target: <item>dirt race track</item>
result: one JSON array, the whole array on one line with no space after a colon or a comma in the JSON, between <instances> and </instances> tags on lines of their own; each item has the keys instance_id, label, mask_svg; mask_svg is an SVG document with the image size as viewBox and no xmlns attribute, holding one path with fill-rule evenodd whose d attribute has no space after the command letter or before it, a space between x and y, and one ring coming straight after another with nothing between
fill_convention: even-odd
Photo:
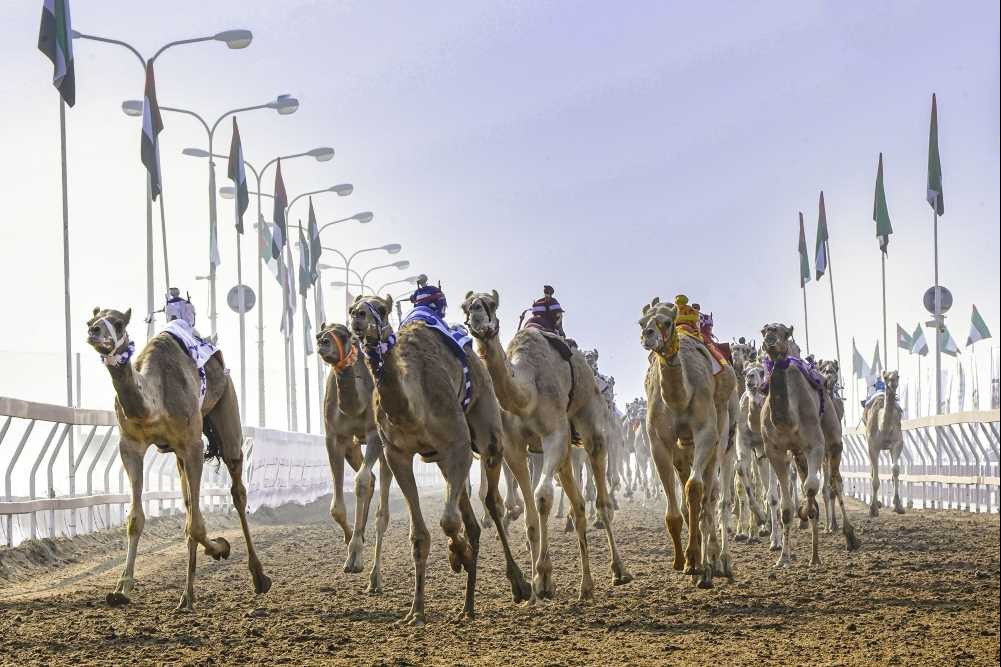
<instances>
[{"instance_id":1,"label":"dirt race track","mask_svg":"<svg viewBox=\"0 0 1001 667\"><path fill-rule=\"evenodd\" d=\"M808 569L808 532L797 534L795 567L772 571L774 557L765 544L734 545L734 583L720 581L713 591L701 591L669 568L671 552L662 523L662 506L624 502L614 521L619 547L635 579L629 586L612 587L603 532L589 530L596 590L593 604L577 604L578 569L576 540L562 532L562 520L554 520L553 545L557 600L528 607L512 604L500 548L492 532L484 532L475 622L455 626L450 620L461 606L464 576L449 571L443 535L431 519L440 502L436 498L423 503L433 535L428 581L428 625L420 629L392 625L408 609L413 584L407 516L397 499L387 540L383 595L366 595L367 575L346 575L340 570L347 550L326 514L326 502L262 513L254 521L260 555L275 584L268 595L255 599L246 567L246 554L235 520L209 514L210 535L221 533L234 545L228 562L199 558L196 614L175 614L186 560L179 518L148 521L137 564L137 587L129 607L109 609L103 597L114 585L125 551L121 530L66 541L36 543L0 553L0 661L4 664L296 664L419 665L427 664L554 665L607 664L999 664L999 516L913 510L903 517L886 512L871 520L856 503L852 515L864 544L860 552L847 554L840 536L822 535L822 568ZM523 520L513 525L519 560L528 572Z\"/></svg>"}]
</instances>

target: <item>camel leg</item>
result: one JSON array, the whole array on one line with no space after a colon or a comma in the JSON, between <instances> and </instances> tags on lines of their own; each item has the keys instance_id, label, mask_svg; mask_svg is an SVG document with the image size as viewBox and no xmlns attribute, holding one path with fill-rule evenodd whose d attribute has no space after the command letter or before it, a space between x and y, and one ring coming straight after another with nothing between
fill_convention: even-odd
<instances>
[{"instance_id":1,"label":"camel leg","mask_svg":"<svg viewBox=\"0 0 1001 667\"><path fill-rule=\"evenodd\" d=\"M344 466L346 454L346 449L351 443L333 433L328 432L325 437L325 443L333 481L333 496L329 510L332 520L342 528L345 544L350 543L352 536L352 530L348 524L343 492L344 480Z\"/></svg>"},{"instance_id":2,"label":"camel leg","mask_svg":"<svg viewBox=\"0 0 1001 667\"><path fill-rule=\"evenodd\" d=\"M871 517L877 517L879 513L879 506L878 493L880 486L878 467L879 457L879 449L874 450L871 446L869 450L871 484L872 494L869 511Z\"/></svg>"},{"instance_id":3,"label":"camel leg","mask_svg":"<svg viewBox=\"0 0 1001 667\"><path fill-rule=\"evenodd\" d=\"M768 455L772 465L773 486L777 486L778 490L779 501L775 506L781 506L781 522L782 528L781 553L774 567L790 567L792 563L791 536L791 528L794 518L792 492L790 485L789 463L784 452L774 453L769 450ZM772 542L774 546L775 537L778 532L778 524L774 523L772 532L773 536Z\"/></svg>"},{"instance_id":4,"label":"camel leg","mask_svg":"<svg viewBox=\"0 0 1001 667\"><path fill-rule=\"evenodd\" d=\"M515 521L524 513L525 505L520 493L518 483L506 459L502 463L502 470L506 488L506 494L504 500L505 511L504 520L505 529L509 528L510 524Z\"/></svg>"},{"instance_id":5,"label":"camel leg","mask_svg":"<svg viewBox=\"0 0 1001 667\"><path fill-rule=\"evenodd\" d=\"M830 480L829 460L826 457L822 466L823 480L821 494L824 505L825 529L825 533L832 534L837 527Z\"/></svg>"},{"instance_id":6,"label":"camel leg","mask_svg":"<svg viewBox=\"0 0 1001 667\"><path fill-rule=\"evenodd\" d=\"M842 518L843 532L845 537L847 550L852 551L857 550L861 544L849 519L846 511L843 496L843 481L840 471L840 466L843 450L843 442L836 442L831 445L829 452L829 467L831 474L831 480L832 494L839 504Z\"/></svg>"},{"instance_id":7,"label":"camel leg","mask_svg":"<svg viewBox=\"0 0 1001 667\"><path fill-rule=\"evenodd\" d=\"M720 567L719 574L733 581L732 560L730 552L728 527L733 503L735 486L734 481L735 452L732 446L729 451L724 452L721 464L720 479L715 485L721 492L719 492L718 512L719 518L719 534L721 542L720 555Z\"/></svg>"},{"instance_id":8,"label":"camel leg","mask_svg":"<svg viewBox=\"0 0 1001 667\"><path fill-rule=\"evenodd\" d=\"M802 469L800 473L803 480L803 490L805 497L800 509L800 518L809 520L812 535L811 550L811 566L819 566L821 562L819 556L819 529L818 524L820 511L817 495L820 490L820 474L826 454L825 438L818 424L815 429L805 429L803 434L807 442L813 443L812 447L805 452L806 470L804 476Z\"/></svg>"},{"instance_id":9,"label":"camel leg","mask_svg":"<svg viewBox=\"0 0 1001 667\"><path fill-rule=\"evenodd\" d=\"M561 487L560 492L560 497L555 514L555 518L564 518L564 507L565 493ZM569 531L570 522L568 520L567 524L566 532L570 532Z\"/></svg>"},{"instance_id":10,"label":"camel leg","mask_svg":"<svg viewBox=\"0 0 1001 667\"><path fill-rule=\"evenodd\" d=\"M778 551L783 550L783 541L782 537L783 533L780 529L784 525L780 518L780 509L782 500L779 476L776 468L774 464L770 464L768 478L768 503L770 511L771 528L770 533L770 551ZM788 465L784 458L781 465L785 466L786 474L788 474Z\"/></svg>"},{"instance_id":11,"label":"camel leg","mask_svg":"<svg viewBox=\"0 0 1001 667\"><path fill-rule=\"evenodd\" d=\"M384 536L389 524L390 510L390 492L393 476L382 448L380 440L379 455L379 482L380 500L376 515L376 528L377 532L375 554L369 577L369 585L367 589L368 594L377 594L382 592L381 564Z\"/></svg>"},{"instance_id":12,"label":"camel leg","mask_svg":"<svg viewBox=\"0 0 1001 667\"><path fill-rule=\"evenodd\" d=\"M535 490L535 499L540 517L540 547L538 559L534 569L533 586L536 596L540 598L553 598L555 594L555 584L552 577L552 564L549 552L549 539L548 535L549 517L552 510L555 493L553 480L557 469L569 455L569 426L565 425L543 438L543 458L540 473L540 478Z\"/></svg>"},{"instance_id":13,"label":"camel leg","mask_svg":"<svg viewBox=\"0 0 1001 667\"><path fill-rule=\"evenodd\" d=\"M748 500L752 495L750 488L750 472L748 463L745 457L738 456L735 466L736 472L736 482L738 489L734 495L736 504L737 525L734 540L738 542L745 542L753 533Z\"/></svg>"},{"instance_id":14,"label":"camel leg","mask_svg":"<svg viewBox=\"0 0 1001 667\"><path fill-rule=\"evenodd\" d=\"M513 476L520 489L525 505L525 514L526 536L531 556L531 564L530 577L534 579L534 568L539 555L539 528L540 520L532 488L527 452L517 446L511 446L505 448L505 456ZM532 590L530 602L534 602L535 591Z\"/></svg>"},{"instance_id":15,"label":"camel leg","mask_svg":"<svg viewBox=\"0 0 1001 667\"><path fill-rule=\"evenodd\" d=\"M272 583L270 578L266 575L256 552L252 539L246 515L247 492L242 480L242 468L243 462L242 451L238 459L224 458L231 477L231 495L241 523L241 527L247 547L248 557L248 567L251 573L256 594L263 594L269 591Z\"/></svg>"},{"instance_id":16,"label":"camel leg","mask_svg":"<svg viewBox=\"0 0 1001 667\"><path fill-rule=\"evenodd\" d=\"M676 490L677 486L677 473L674 460L673 451L675 439L672 434L671 438L658 439L655 443L651 443L651 451L654 463L667 497L667 506L665 514L665 522L668 533L673 543L674 553L673 569L681 572L684 568L684 560L681 535L684 520L682 516L679 501Z\"/></svg>"},{"instance_id":17,"label":"camel leg","mask_svg":"<svg viewBox=\"0 0 1001 667\"><path fill-rule=\"evenodd\" d=\"M568 497L570 513L573 517L573 525L577 534L581 572L581 582L579 591L578 602L593 600L593 581L590 568L589 548L587 543L585 509L585 503L578 485L573 475L573 471L569 459L560 467L559 476Z\"/></svg>"},{"instance_id":18,"label":"camel leg","mask_svg":"<svg viewBox=\"0 0 1001 667\"><path fill-rule=\"evenodd\" d=\"M493 526L491 515L487 509L486 502L488 491L485 481L486 475L486 466L481 456L479 461L480 473L480 479L477 492L481 505L484 509L484 514L481 521L481 525L484 529Z\"/></svg>"},{"instance_id":19,"label":"camel leg","mask_svg":"<svg viewBox=\"0 0 1001 667\"><path fill-rule=\"evenodd\" d=\"M464 605L456 620L472 620L474 616L474 598L479 544L480 526L470 505L467 485L469 473L472 463L472 450L470 446L453 448L454 454L449 460L439 461L438 465L445 479L445 502L440 520L440 525L448 540L448 558L451 569L458 574L464 568L467 573L467 580ZM466 534L461 533L465 524Z\"/></svg>"},{"instance_id":20,"label":"camel leg","mask_svg":"<svg viewBox=\"0 0 1001 667\"><path fill-rule=\"evenodd\" d=\"M399 623L422 627L426 621L424 606L425 596L426 564L430 546L430 535L421 511L419 492L413 470L413 455L396 449L384 441L387 461L406 501L410 515L411 523L410 537L412 544L412 553L415 570L415 588L411 609Z\"/></svg>"},{"instance_id":21,"label":"camel leg","mask_svg":"<svg viewBox=\"0 0 1001 667\"><path fill-rule=\"evenodd\" d=\"M701 574L700 587L711 587L712 571L705 572L703 567L702 538L702 509L707 491L705 476L707 470L715 474L713 464L719 440L718 424L714 421L711 425L701 425L693 434L694 455L691 470L684 488L688 504L689 518L689 541L685 552L686 562L684 573L697 578Z\"/></svg>"},{"instance_id":22,"label":"camel leg","mask_svg":"<svg viewBox=\"0 0 1001 667\"><path fill-rule=\"evenodd\" d=\"M203 546L205 554L217 560L230 557L230 546L226 540L220 537L210 540L207 536L204 520L199 506L200 487L203 465L203 456L200 441L178 457L181 476L181 484L186 487L185 499L187 515L185 529L188 551L188 563L184 590L177 607L177 611L193 611L195 598L194 587L195 570L197 558L197 548L199 544Z\"/></svg>"},{"instance_id":23,"label":"camel leg","mask_svg":"<svg viewBox=\"0 0 1001 667\"><path fill-rule=\"evenodd\" d=\"M364 557L363 553L367 523L375 488L375 465L382 457L382 443L376 431L366 434L366 443L363 461L355 475L355 513L353 530L347 530L344 535L349 536L348 554L342 570L347 573L361 573L364 568ZM343 463L341 463L341 473L343 476ZM342 496L340 506L344 505Z\"/></svg>"},{"instance_id":24,"label":"camel leg","mask_svg":"<svg viewBox=\"0 0 1001 667\"><path fill-rule=\"evenodd\" d=\"M126 526L128 541L126 563L113 592L107 594L106 601L110 606L117 606L129 603L128 595L134 587L134 570L138 544L145 525L145 515L142 507L143 475L144 454L149 445L144 447L132 441L122 439L119 444L119 452L123 467L129 479L131 490L131 504Z\"/></svg>"},{"instance_id":25,"label":"camel leg","mask_svg":"<svg viewBox=\"0 0 1001 667\"><path fill-rule=\"evenodd\" d=\"M595 483L597 499L595 505L599 520L605 530L610 553L611 561L610 567L614 585L622 585L630 582L634 579L622 562L612 530L612 522L614 514L614 508L610 498L607 479L603 473L606 469L608 452L606 443L600 435L593 434L587 450L590 460L592 477Z\"/></svg>"},{"instance_id":26,"label":"camel leg","mask_svg":"<svg viewBox=\"0 0 1001 667\"><path fill-rule=\"evenodd\" d=\"M894 512L900 514L905 514L904 507L900 497L900 468L899 461L902 451L902 441L891 449L892 467L892 477L894 493L893 502Z\"/></svg>"},{"instance_id":27,"label":"camel leg","mask_svg":"<svg viewBox=\"0 0 1001 667\"><path fill-rule=\"evenodd\" d=\"M505 558L506 566L506 574L512 587L512 594L515 603L530 600L532 596L532 588L525 579L512 554L505 524L502 514L503 507L499 491L500 479L502 467L499 455L496 461L487 461L484 470L485 476L481 480L481 485L485 480L487 490L485 503L488 511L498 529L498 537L501 543ZM481 455L481 461L485 461L489 457Z\"/></svg>"},{"instance_id":28,"label":"camel leg","mask_svg":"<svg viewBox=\"0 0 1001 667\"><path fill-rule=\"evenodd\" d=\"M768 490L770 475L770 467L766 458L763 453L760 457L755 456L753 463L754 467L753 474L754 479L751 485L754 499L751 505L752 513L757 508L760 513L757 517L758 523L758 537L764 537L770 534L770 525L771 517L764 512L768 505Z\"/></svg>"}]
</instances>

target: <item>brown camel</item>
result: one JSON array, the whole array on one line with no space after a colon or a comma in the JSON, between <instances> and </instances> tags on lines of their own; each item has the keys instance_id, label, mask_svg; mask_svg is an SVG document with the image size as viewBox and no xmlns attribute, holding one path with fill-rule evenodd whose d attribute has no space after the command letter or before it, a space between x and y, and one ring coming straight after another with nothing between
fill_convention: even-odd
<instances>
[{"instance_id":1,"label":"brown camel","mask_svg":"<svg viewBox=\"0 0 1001 667\"><path fill-rule=\"evenodd\" d=\"M819 565L818 538L818 523L819 507L816 497L820 487L820 472L822 468L829 468L833 492L841 507L843 527L848 549L855 550L859 544L844 507L840 469L842 450L841 424L835 411L824 404L830 402L818 372L816 379L811 379L808 365L790 353L793 328L782 324L772 323L762 328L763 348L772 366L767 397L761 412L761 431L767 453L778 485L782 508L783 538L782 550L776 566L785 567L791 565L791 546L790 531L793 518L792 490L788 463L790 454L795 464L805 495L798 510L800 519L808 519L812 535L811 565Z\"/></svg>"},{"instance_id":2,"label":"brown camel","mask_svg":"<svg viewBox=\"0 0 1001 667\"><path fill-rule=\"evenodd\" d=\"M164 331L150 339L133 364L130 360L134 347L126 333L132 312L95 308L88 324L88 343L102 356L116 390L115 409L121 435L119 452L131 485L131 505L127 524L128 546L125 566L114 591L106 596L110 605L127 604L134 585L134 570L137 547L145 522L141 499L143 488L143 459L149 445L156 445L161 452L174 452L187 516L185 527L188 551L188 563L185 586L177 610L192 611L195 599L194 586L197 546L202 545L206 554L217 560L230 557L230 545L222 536L209 540L199 505L201 474L206 453L203 449L202 434L206 433L209 443L208 455L221 456L232 478L231 492L247 546L248 562L256 594L266 593L272 585L255 552L246 516L246 491L242 481L242 434L237 399L232 382L218 354L212 356L205 366L205 394L200 404L201 382L196 364L173 335Z\"/></svg>"},{"instance_id":3,"label":"brown camel","mask_svg":"<svg viewBox=\"0 0 1001 667\"><path fill-rule=\"evenodd\" d=\"M379 462L380 503L376 514L377 530L375 557L370 575L368 593L382 592L381 561L384 535L389 523L389 495L392 477L376 427L372 399L374 381L352 338L350 330L344 325L322 323L316 336L318 354L330 366L324 399L325 441L334 483L334 495L330 509L331 516L342 528L349 551L343 568L345 572L357 573L362 571L364 535L375 484L374 466ZM355 519L353 532L347 523L343 492L344 464L346 459L355 471ZM355 440L366 442L366 448L363 462L355 445Z\"/></svg>"},{"instance_id":4,"label":"brown camel","mask_svg":"<svg viewBox=\"0 0 1001 667\"><path fill-rule=\"evenodd\" d=\"M871 470L872 498L870 505L870 516L877 517L879 508L878 493L880 485L878 468L880 451L888 451L892 462L892 476L894 491L893 505L895 513L904 514L904 508L899 492L899 461L904 444L901 427L902 412L897 399L899 376L897 371L884 371L882 375L886 391L875 396L866 407L864 414Z\"/></svg>"},{"instance_id":5,"label":"brown camel","mask_svg":"<svg viewBox=\"0 0 1001 667\"><path fill-rule=\"evenodd\" d=\"M817 368L824 380L824 385L839 420L844 421L844 399L841 394L840 364L835 360L822 360L817 363ZM824 501L824 511L826 523L825 532L832 533L838 530L837 515L835 509L835 498L831 481L832 475L828 465L829 459L825 462L822 494Z\"/></svg>"},{"instance_id":6,"label":"brown camel","mask_svg":"<svg viewBox=\"0 0 1001 667\"><path fill-rule=\"evenodd\" d=\"M692 576L700 588L712 588L715 569L732 578L726 523L728 508L721 507L718 525L715 505L719 495L719 479L732 479L732 462L735 456L736 378L730 365L723 366L715 373L711 354L697 332L698 315L687 303L687 298L679 296L676 304L663 303L657 298L643 308L640 324L642 346L650 352L645 384L648 404L647 426L653 457L668 500L665 521L674 546L674 568ZM683 480L688 512L689 541L682 555L681 532L683 520L676 491L676 474ZM681 326L691 333L678 334ZM724 470L718 475L716 466Z\"/></svg>"},{"instance_id":7,"label":"brown camel","mask_svg":"<svg viewBox=\"0 0 1001 667\"><path fill-rule=\"evenodd\" d=\"M533 595L542 598L553 598L555 591L549 547L548 525L555 498L554 476L558 475L569 502L578 539L581 569L579 600L594 599L586 532L585 503L571 466L570 445L572 440L579 443L589 457L597 491L597 512L607 534L614 586L627 583L633 579L621 561L612 532L613 505L610 501L606 473L608 457L607 440L608 414L604 399L600 396L593 374L579 349L570 346L562 336L551 336L534 327L523 328L514 335L505 352L498 339L500 325L497 315L499 294L467 292L463 305L467 324L494 383L501 406L516 417L521 432L514 435L508 460L525 498L527 531L533 557ZM540 476L533 494L527 460L528 452L543 452Z\"/></svg>"},{"instance_id":8,"label":"brown camel","mask_svg":"<svg viewBox=\"0 0 1001 667\"><path fill-rule=\"evenodd\" d=\"M464 607L458 619L473 619L480 526L471 504L467 487L474 452L486 461L488 490L485 502L497 529L506 560L507 573L516 603L530 598L531 588L512 557L502 515L503 509L498 488L504 444L500 409L488 374L475 353L466 355L471 393L467 395L465 367L442 334L423 322L408 323L395 335L388 321L393 301L391 297L357 297L349 312L353 334L362 342L366 360L375 379L375 415L388 462L406 500L411 518L411 537L415 570L415 590L411 610L401 622L421 627L425 622L425 579L430 537L420 508L420 496L413 470L413 457L418 453L424 461L437 463L446 481L446 498L440 524L449 541L449 563L455 573L465 569L467 573Z\"/></svg>"}]
</instances>

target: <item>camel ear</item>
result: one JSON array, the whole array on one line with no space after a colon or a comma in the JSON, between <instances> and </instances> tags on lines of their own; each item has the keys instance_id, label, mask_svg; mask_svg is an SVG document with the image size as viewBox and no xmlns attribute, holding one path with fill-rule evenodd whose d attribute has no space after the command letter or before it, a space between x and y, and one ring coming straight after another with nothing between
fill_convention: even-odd
<instances>
[{"instance_id":1,"label":"camel ear","mask_svg":"<svg viewBox=\"0 0 1001 667\"><path fill-rule=\"evenodd\" d=\"M123 327L128 326L129 323L131 318L132 310L130 307L123 315L124 320L123 323Z\"/></svg>"},{"instance_id":2,"label":"camel ear","mask_svg":"<svg viewBox=\"0 0 1001 667\"><path fill-rule=\"evenodd\" d=\"M387 315L392 311L393 300L392 296L387 294L385 298L381 300L386 310Z\"/></svg>"},{"instance_id":3,"label":"camel ear","mask_svg":"<svg viewBox=\"0 0 1001 667\"><path fill-rule=\"evenodd\" d=\"M790 325L786 328L788 329L788 334L790 338L793 336L794 328L792 325Z\"/></svg>"},{"instance_id":4,"label":"camel ear","mask_svg":"<svg viewBox=\"0 0 1001 667\"><path fill-rule=\"evenodd\" d=\"M468 301L470 298L474 293L474 291L470 290L469 292L468 290L464 297L464 301Z\"/></svg>"},{"instance_id":5,"label":"camel ear","mask_svg":"<svg viewBox=\"0 0 1001 667\"><path fill-rule=\"evenodd\" d=\"M93 316L96 317L100 311L102 309L99 307L94 307L93 311L92 312Z\"/></svg>"},{"instance_id":6,"label":"camel ear","mask_svg":"<svg viewBox=\"0 0 1001 667\"><path fill-rule=\"evenodd\" d=\"M357 295L354 300L353 304L357 304L358 303L363 299L363 295Z\"/></svg>"},{"instance_id":7,"label":"camel ear","mask_svg":"<svg viewBox=\"0 0 1001 667\"><path fill-rule=\"evenodd\" d=\"M325 322L325 321L319 325L318 332L322 332L326 327L327 326Z\"/></svg>"},{"instance_id":8,"label":"camel ear","mask_svg":"<svg viewBox=\"0 0 1001 667\"><path fill-rule=\"evenodd\" d=\"M499 307L499 295L496 289L492 289L491 293L494 303L495 309Z\"/></svg>"},{"instance_id":9,"label":"camel ear","mask_svg":"<svg viewBox=\"0 0 1001 667\"><path fill-rule=\"evenodd\" d=\"M651 307L656 305L660 303L660 301L659 296L653 298L650 304Z\"/></svg>"}]
</instances>

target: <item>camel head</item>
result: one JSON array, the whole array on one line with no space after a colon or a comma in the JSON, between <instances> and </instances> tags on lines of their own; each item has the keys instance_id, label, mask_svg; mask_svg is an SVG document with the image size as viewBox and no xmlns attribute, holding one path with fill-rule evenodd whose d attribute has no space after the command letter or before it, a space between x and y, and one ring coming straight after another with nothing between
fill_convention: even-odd
<instances>
[{"instance_id":1,"label":"camel head","mask_svg":"<svg viewBox=\"0 0 1001 667\"><path fill-rule=\"evenodd\" d=\"M819 372L824 378L825 387L833 393L837 387L840 379L840 368L837 360L821 360L817 366Z\"/></svg>"},{"instance_id":2,"label":"camel head","mask_svg":"<svg viewBox=\"0 0 1001 667\"><path fill-rule=\"evenodd\" d=\"M746 389L745 390L752 398L759 407L764 403L765 395L762 391L766 382L766 373L764 368L758 361L750 361L744 366L743 375Z\"/></svg>"},{"instance_id":3,"label":"camel head","mask_svg":"<svg viewBox=\"0 0 1001 667\"><path fill-rule=\"evenodd\" d=\"M324 323L319 326L319 331L316 335L317 351L321 358L336 370L340 371L352 365L357 355L353 344L351 331L344 324L328 324Z\"/></svg>"},{"instance_id":4,"label":"camel head","mask_svg":"<svg viewBox=\"0 0 1001 667\"><path fill-rule=\"evenodd\" d=\"M589 350L585 350L583 354L585 360L594 373L597 374L598 372L598 365L599 353L597 349L593 349Z\"/></svg>"},{"instance_id":5,"label":"camel head","mask_svg":"<svg viewBox=\"0 0 1001 667\"><path fill-rule=\"evenodd\" d=\"M896 396L899 384L899 372L895 370L893 371L882 371L882 377L886 387L886 394Z\"/></svg>"},{"instance_id":6,"label":"camel head","mask_svg":"<svg viewBox=\"0 0 1001 667\"><path fill-rule=\"evenodd\" d=\"M741 367L757 359L757 349L753 340L749 344L744 337L740 337L737 341L730 344L730 348L733 360L734 366Z\"/></svg>"},{"instance_id":7,"label":"camel head","mask_svg":"<svg viewBox=\"0 0 1001 667\"><path fill-rule=\"evenodd\" d=\"M499 303L499 294L495 289L488 293L468 291L461 306L466 317L466 324L471 334L478 339L488 339L497 336L499 329L499 321L496 314Z\"/></svg>"},{"instance_id":8,"label":"camel head","mask_svg":"<svg viewBox=\"0 0 1001 667\"><path fill-rule=\"evenodd\" d=\"M388 342L393 333L388 319L392 309L393 301L392 297L365 296L359 295L355 300L349 311L352 332L357 339L366 345L375 345Z\"/></svg>"},{"instance_id":9,"label":"camel head","mask_svg":"<svg viewBox=\"0 0 1001 667\"><path fill-rule=\"evenodd\" d=\"M96 306L93 310L93 316L87 321L87 343L104 357L122 353L129 344L129 339L126 329L131 317L131 308L123 313L113 309L103 309Z\"/></svg>"},{"instance_id":10,"label":"camel head","mask_svg":"<svg viewBox=\"0 0 1001 667\"><path fill-rule=\"evenodd\" d=\"M765 324L761 331L763 337L762 348L765 352L773 361L783 359L791 355L798 356L793 352L798 349L792 339L793 331L793 327L778 323Z\"/></svg>"},{"instance_id":11,"label":"camel head","mask_svg":"<svg viewBox=\"0 0 1001 667\"><path fill-rule=\"evenodd\" d=\"M668 358L673 357L678 349L678 339L676 331L676 323L678 311L675 305L670 303L661 303L658 297L655 297L650 304L644 306L639 323L641 330L641 343L644 349L657 353L663 357Z\"/></svg>"}]
</instances>

